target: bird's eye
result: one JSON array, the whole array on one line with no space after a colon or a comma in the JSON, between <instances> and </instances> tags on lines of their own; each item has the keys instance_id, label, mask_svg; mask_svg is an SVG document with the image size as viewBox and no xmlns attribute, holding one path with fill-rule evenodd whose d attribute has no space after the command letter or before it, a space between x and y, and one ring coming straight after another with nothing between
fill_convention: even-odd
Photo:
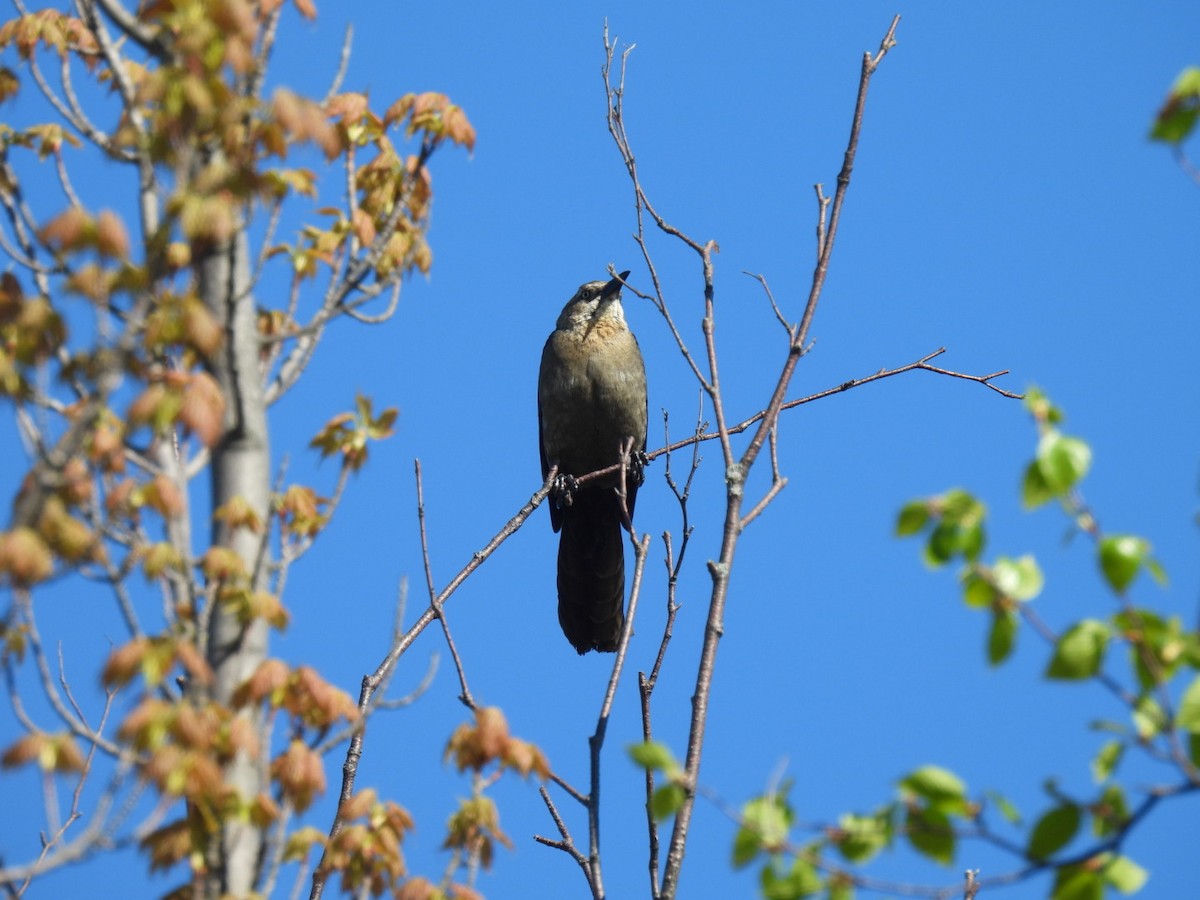
<instances>
[{"instance_id":1,"label":"bird's eye","mask_svg":"<svg viewBox=\"0 0 1200 900\"><path fill-rule=\"evenodd\" d=\"M585 301L592 299L594 295L594 290L591 288L584 288L581 292L581 299Z\"/></svg>"}]
</instances>

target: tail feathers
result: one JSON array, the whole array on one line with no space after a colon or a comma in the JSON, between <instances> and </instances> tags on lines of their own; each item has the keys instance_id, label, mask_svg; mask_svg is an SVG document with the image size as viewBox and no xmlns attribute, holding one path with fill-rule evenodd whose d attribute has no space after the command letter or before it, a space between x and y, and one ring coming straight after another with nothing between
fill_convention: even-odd
<instances>
[{"instance_id":1,"label":"tail feathers","mask_svg":"<svg viewBox=\"0 0 1200 900\"><path fill-rule=\"evenodd\" d=\"M624 622L624 549L620 501L615 492L607 489L582 490L574 497L572 505L563 509L558 558L558 615L563 632L578 652L583 654L593 649L604 652L615 652Z\"/></svg>"}]
</instances>

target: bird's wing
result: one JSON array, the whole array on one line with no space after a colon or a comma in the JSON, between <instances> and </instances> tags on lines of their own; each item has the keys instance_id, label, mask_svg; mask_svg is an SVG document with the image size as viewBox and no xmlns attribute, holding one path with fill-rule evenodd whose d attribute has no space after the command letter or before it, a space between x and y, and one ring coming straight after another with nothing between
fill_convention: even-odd
<instances>
[{"instance_id":1,"label":"bird's wing","mask_svg":"<svg viewBox=\"0 0 1200 900\"><path fill-rule=\"evenodd\" d=\"M543 430L541 393L542 371L545 367L546 356L550 349L550 340L548 340L543 351L542 364L539 371L537 404L538 416L538 441L543 483L551 467L546 455L546 450L543 438ZM553 531L558 532L561 526L561 519L562 511L551 498L547 498Z\"/></svg>"}]
</instances>

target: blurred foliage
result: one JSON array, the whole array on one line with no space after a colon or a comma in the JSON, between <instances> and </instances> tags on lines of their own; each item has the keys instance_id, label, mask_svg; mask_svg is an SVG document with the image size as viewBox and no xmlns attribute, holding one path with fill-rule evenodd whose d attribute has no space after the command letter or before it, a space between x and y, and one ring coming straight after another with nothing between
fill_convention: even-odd
<instances>
[{"instance_id":1,"label":"blurred foliage","mask_svg":"<svg viewBox=\"0 0 1200 900\"><path fill-rule=\"evenodd\" d=\"M1045 783L1048 806L1027 824L1015 806L996 790L974 794L954 772L928 765L899 778L896 798L868 814L845 814L833 825L799 825L785 785L746 802L739 813L732 858L736 868L758 863L760 895L768 900L808 897L849 898L858 890L910 892L916 887L875 880L863 868L882 852L903 844L941 867L971 859L965 844L979 841L1013 856L1012 872L979 879L974 871L957 892L980 890L1050 873L1052 900L1075 900L1138 892L1150 874L1118 851L1127 835L1159 803L1197 790L1200 778L1200 633L1129 598L1142 572L1161 585L1166 578L1145 537L1104 532L1080 491L1093 455L1086 442L1063 431L1064 414L1036 388L1024 400L1039 434L1035 451L1021 478L1021 499L1028 510L1055 502L1076 531L1090 537L1100 581L1112 595L1115 611L1052 629L1035 612L1037 598L1049 589L1034 555L987 557L987 508L977 497L960 488L905 504L896 515L896 536L922 538L922 560L935 569L956 563L963 604L986 615L985 660L996 667L1014 654L1019 633L1026 625L1049 646L1045 678L1092 684L1113 695L1127 709L1128 721L1095 723L1094 729L1108 736L1089 763L1095 793L1086 797L1067 797L1052 780ZM1168 766L1160 783L1129 788L1117 779L1122 762L1137 754ZM670 758L644 750L634 758L648 768L667 770ZM1008 829L1024 829L1023 843L993 829L997 815Z\"/></svg>"}]
</instances>

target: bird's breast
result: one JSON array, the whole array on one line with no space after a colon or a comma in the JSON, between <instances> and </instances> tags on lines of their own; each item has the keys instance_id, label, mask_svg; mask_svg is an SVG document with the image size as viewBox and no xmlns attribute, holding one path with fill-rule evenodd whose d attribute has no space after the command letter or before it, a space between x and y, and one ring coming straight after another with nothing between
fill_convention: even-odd
<instances>
[{"instance_id":1,"label":"bird's breast","mask_svg":"<svg viewBox=\"0 0 1200 900\"><path fill-rule=\"evenodd\" d=\"M584 335L561 331L554 334L546 346L539 388L544 448L548 461L558 461L565 472L581 474L608 466L617 461L619 444L625 437L634 437L636 449L643 446L646 433L646 384L643 360L632 334L621 323L611 324L601 320Z\"/></svg>"}]
</instances>

